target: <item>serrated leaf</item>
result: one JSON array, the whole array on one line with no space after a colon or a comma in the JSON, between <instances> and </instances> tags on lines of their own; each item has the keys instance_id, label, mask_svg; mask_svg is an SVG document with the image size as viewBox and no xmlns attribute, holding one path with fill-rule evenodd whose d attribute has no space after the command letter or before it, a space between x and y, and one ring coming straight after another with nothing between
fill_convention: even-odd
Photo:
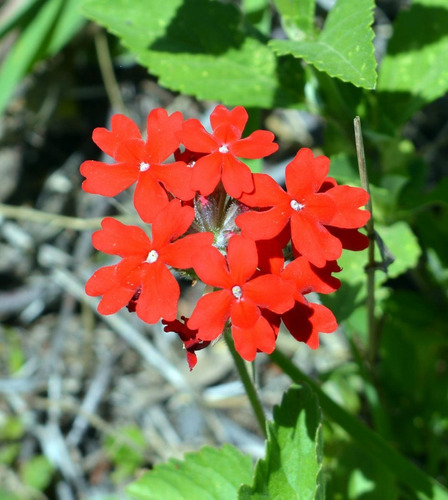
<instances>
[{"instance_id":1,"label":"serrated leaf","mask_svg":"<svg viewBox=\"0 0 448 500\"><path fill-rule=\"evenodd\" d=\"M388 45L388 51L381 64L378 85L381 105L388 118L398 125L405 123L416 111L426 104L443 95L448 89L448 66L446 54L448 53L448 5L446 0L414 0L410 8L401 11L394 25L394 34ZM416 27L425 27L417 30Z\"/></svg>"},{"instance_id":2,"label":"serrated leaf","mask_svg":"<svg viewBox=\"0 0 448 500\"><path fill-rule=\"evenodd\" d=\"M372 28L374 0L359 0L355 3L351 0L339 0L328 15L324 28L316 40L291 41L277 40L271 40L269 44L278 55L291 54L295 57L302 58L308 63L332 76L360 87L371 89L375 88L376 78L376 61L374 55L374 47L372 42L374 35Z\"/></svg>"},{"instance_id":3,"label":"serrated leaf","mask_svg":"<svg viewBox=\"0 0 448 500\"><path fill-rule=\"evenodd\" d=\"M274 422L268 422L268 435L266 447L266 457L257 463L253 486L244 485L240 488L239 500L283 499L288 500L298 499L303 500L323 498L323 485L320 473L322 457L321 415L316 396L308 386L297 387L293 385L283 397L281 405L274 409Z\"/></svg>"},{"instance_id":4,"label":"serrated leaf","mask_svg":"<svg viewBox=\"0 0 448 500\"><path fill-rule=\"evenodd\" d=\"M314 33L314 22L315 0L274 0L274 3L281 17L281 24L289 39L298 41L303 39L307 36L312 36Z\"/></svg>"},{"instance_id":5,"label":"serrated leaf","mask_svg":"<svg viewBox=\"0 0 448 500\"><path fill-rule=\"evenodd\" d=\"M252 461L250 457L246 456L233 446L225 445L220 449L205 447L198 452L187 453L182 461L173 459L166 463L156 465L153 470L146 473L127 488L127 492L134 498L138 500L158 500L162 499L171 500L199 499L208 500L236 500L238 488L243 484L251 481L252 473Z\"/></svg>"},{"instance_id":6,"label":"serrated leaf","mask_svg":"<svg viewBox=\"0 0 448 500\"><path fill-rule=\"evenodd\" d=\"M250 107L298 106L303 100L303 71L298 61L292 58L277 58L267 46L264 39L256 32L245 25L241 12L233 5L209 0L175 0L136 2L117 0L112 3L107 0L84 0L83 11L88 17L102 25L121 39L125 46L135 53L139 62L153 74L159 77L159 83L168 88L203 99L219 100L228 105L242 105Z\"/></svg>"}]
</instances>

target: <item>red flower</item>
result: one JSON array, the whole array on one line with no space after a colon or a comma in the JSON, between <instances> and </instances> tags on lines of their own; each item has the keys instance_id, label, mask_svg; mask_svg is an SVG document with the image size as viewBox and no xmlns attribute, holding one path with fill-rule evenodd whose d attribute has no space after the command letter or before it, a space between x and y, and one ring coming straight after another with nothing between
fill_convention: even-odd
<instances>
[{"instance_id":1,"label":"red flower","mask_svg":"<svg viewBox=\"0 0 448 500\"><path fill-rule=\"evenodd\" d=\"M341 270L335 262L328 262L325 267L319 268L313 266L305 257L298 257L286 266L282 273L283 279L291 279L296 284L296 291L294 297L296 301L294 307L282 315L283 323L296 340L304 342L310 347L314 349L319 346L319 332L330 333L337 329L337 322L332 312L327 308L320 304L310 302L303 296L311 292L328 294L336 291L341 285L340 281L330 274Z\"/></svg>"},{"instance_id":2,"label":"red flower","mask_svg":"<svg viewBox=\"0 0 448 500\"><path fill-rule=\"evenodd\" d=\"M281 314L294 306L294 287L292 281L285 281L279 276L268 274L252 279L257 267L258 260L255 242L237 235L229 239L227 259L214 247L205 248L194 264L194 268L201 280L208 285L222 289L203 296L198 302L188 323L189 328L198 330L198 338L211 341L223 332L226 322L230 319L236 349L243 358L249 361L253 360L258 350L268 353L272 352L275 346L275 333L269 322L261 313L260 307Z\"/></svg>"},{"instance_id":3,"label":"red flower","mask_svg":"<svg viewBox=\"0 0 448 500\"><path fill-rule=\"evenodd\" d=\"M97 308L101 314L113 314L133 300L137 303L132 305L138 316L147 323L154 323L163 318L170 321L176 318L178 300L180 295L179 285L167 266L183 269L191 268L194 256L202 251L202 247L213 244L213 235L209 233L194 234L177 239L187 231L194 219L194 210L190 207L181 207L180 200L173 200L157 215L152 224L152 241L142 229L136 226L127 226L112 218L105 218L102 223L102 230L95 232L92 237L94 247L101 251L122 257L121 263L101 268L86 283L86 293L91 296L103 296Z\"/></svg>"},{"instance_id":4,"label":"red flower","mask_svg":"<svg viewBox=\"0 0 448 500\"><path fill-rule=\"evenodd\" d=\"M188 318L181 316L182 322L178 320L170 321L162 320L162 323L165 325L164 332L174 332L178 334L180 338L184 343L184 346L187 352L187 361L190 371L193 369L197 362L197 358L195 351L203 349L209 345L211 341L204 341L197 338L197 330L192 330L186 325Z\"/></svg>"},{"instance_id":5,"label":"red flower","mask_svg":"<svg viewBox=\"0 0 448 500\"><path fill-rule=\"evenodd\" d=\"M287 191L285 192L272 178L265 174L254 174L255 190L251 193L241 195L240 202L252 207L272 208L258 212L252 211L241 214L236 220L236 224L241 228L243 235L256 240L271 239L277 235L290 223L291 237L295 250L317 266L322 267L326 262L339 258L342 252L342 242L328 230L326 226L333 226L339 228L358 228L364 225L370 216L369 212L357 208L366 203L368 195L364 189L346 186L335 186L324 192L318 192L326 180L329 169L329 159L324 156L314 157L311 150L303 148L287 166L285 175Z\"/></svg>"},{"instance_id":6,"label":"red flower","mask_svg":"<svg viewBox=\"0 0 448 500\"><path fill-rule=\"evenodd\" d=\"M119 114L113 116L111 120L111 131L104 128L96 128L93 133L93 140L104 152L115 159L116 164L108 164L99 161L87 160L81 166L81 172L86 178L82 186L86 192L108 196L114 196L126 189L137 181L134 201L137 209L146 220L152 220L159 210L168 204L169 199L166 191L183 200L193 199L194 193L190 187L191 170L182 162L162 164L178 147L180 142L178 137L183 121L181 113L177 112L169 116L165 110L159 108L150 112L147 121L147 141L143 140L137 126L131 119Z\"/></svg>"},{"instance_id":7,"label":"red flower","mask_svg":"<svg viewBox=\"0 0 448 500\"><path fill-rule=\"evenodd\" d=\"M237 106L231 111L219 104L212 113L210 119L213 132L209 134L197 119L187 120L184 124L181 135L182 141L189 150L207 155L198 159L194 165L191 186L205 196L211 194L221 180L226 191L230 196L237 198L244 192L251 192L254 186L251 172L248 166L237 158L257 159L270 155L278 149L278 145L273 143L274 135L268 131L259 130L254 132L246 138L241 139L243 131L248 119L248 114L242 106Z\"/></svg>"}]
</instances>

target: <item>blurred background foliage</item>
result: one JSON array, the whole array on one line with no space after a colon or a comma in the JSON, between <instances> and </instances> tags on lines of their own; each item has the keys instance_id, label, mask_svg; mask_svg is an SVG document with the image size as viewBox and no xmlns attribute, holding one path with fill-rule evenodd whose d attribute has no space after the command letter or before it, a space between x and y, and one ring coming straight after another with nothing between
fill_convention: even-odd
<instances>
[{"instance_id":1,"label":"blurred background foliage","mask_svg":"<svg viewBox=\"0 0 448 500\"><path fill-rule=\"evenodd\" d=\"M384 245L376 247L374 353L370 352L372 364L364 360L369 348L367 325L366 253L346 252L341 260L341 291L320 299L334 311L347 341L349 356L330 362L327 368L311 368L310 373L322 382L322 387L349 412L360 417L404 455L437 480L448 487L448 177L448 4L446 0L347 0L330 1L298 0L164 0L113 0L6 0L0 8L0 195L2 219L0 279L1 297L0 376L5 384L26 366L27 352L23 338L29 324L47 311L61 306L52 292L39 313L22 314L33 300L11 298L12 292L23 289L30 274L39 275L36 247L51 240L70 254L75 246L73 234L46 233L22 225L9 234L6 207L32 207L47 212L82 217L77 168L83 160L98 155L90 139L94 126L106 126L111 113L124 112L143 123L145 111L159 105L182 110L186 116L200 116L213 101L249 107L253 128L264 126L276 133L281 149L265 170L281 181L283 167L298 147L307 146L332 158L331 174L339 181L359 185L353 130L353 117L361 117L376 231ZM351 436L329 421L324 426L324 452L328 499L414 498L417 494L396 483L393 474L352 441ZM13 472L15 486L6 491L0 479L0 496L7 499L50 497L60 470L41 443L25 456L21 444L26 434L26 426L9 400L0 406L0 461L2 473ZM113 481L122 481L146 461L139 451L126 452L125 444L117 447L111 435L102 444L115 471ZM138 428L126 427L122 434L141 444ZM62 167L67 182L53 188ZM17 212L11 219L26 219Z\"/></svg>"}]
</instances>

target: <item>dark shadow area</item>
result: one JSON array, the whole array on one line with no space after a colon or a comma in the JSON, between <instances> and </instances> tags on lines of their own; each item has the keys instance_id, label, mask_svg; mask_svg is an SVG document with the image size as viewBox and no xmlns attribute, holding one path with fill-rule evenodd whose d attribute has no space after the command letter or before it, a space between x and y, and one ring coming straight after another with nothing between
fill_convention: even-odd
<instances>
[{"instance_id":1,"label":"dark shadow area","mask_svg":"<svg viewBox=\"0 0 448 500\"><path fill-rule=\"evenodd\" d=\"M399 15L396 21L394 31L394 35L388 45L388 55L392 56L403 52L407 53L415 50L419 50L440 40L448 35L448 8L423 6L418 4L413 4L409 10L403 10Z\"/></svg>"},{"instance_id":2,"label":"dark shadow area","mask_svg":"<svg viewBox=\"0 0 448 500\"><path fill-rule=\"evenodd\" d=\"M153 42L148 49L160 52L198 54L217 56L226 52L230 49L236 49L241 46L246 36L242 28L242 19L241 14L235 6L218 2L212 2L205 0L185 0L168 26L164 35Z\"/></svg>"}]
</instances>

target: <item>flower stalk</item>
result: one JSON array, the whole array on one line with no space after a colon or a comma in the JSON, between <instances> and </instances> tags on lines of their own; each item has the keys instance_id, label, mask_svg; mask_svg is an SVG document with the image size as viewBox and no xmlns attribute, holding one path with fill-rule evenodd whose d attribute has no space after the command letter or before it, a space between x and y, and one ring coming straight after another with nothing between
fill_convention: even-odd
<instances>
[{"instance_id":1,"label":"flower stalk","mask_svg":"<svg viewBox=\"0 0 448 500\"><path fill-rule=\"evenodd\" d=\"M266 419L264 411L255 386L252 379L249 374L245 362L238 353L235 348L229 327L227 328L223 336L231 354L240 377L260 428L265 438L267 437L266 430Z\"/></svg>"}]
</instances>

